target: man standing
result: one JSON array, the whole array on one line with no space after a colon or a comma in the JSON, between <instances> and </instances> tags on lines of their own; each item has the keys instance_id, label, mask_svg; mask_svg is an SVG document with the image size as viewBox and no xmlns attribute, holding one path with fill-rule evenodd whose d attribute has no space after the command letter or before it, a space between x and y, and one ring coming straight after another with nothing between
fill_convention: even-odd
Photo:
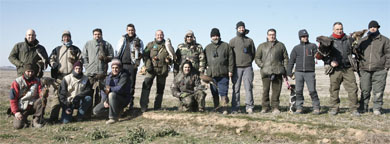
<instances>
[{"instance_id":1,"label":"man standing","mask_svg":"<svg viewBox=\"0 0 390 144\"><path fill-rule=\"evenodd\" d=\"M10 102L11 112L14 116L13 125L15 129L20 129L24 127L27 122L28 115L33 115L33 119L32 123L34 127L41 128L43 125L40 123L43 118L46 101L43 99L42 94L47 88L42 89L40 81L36 76L35 72L37 68L35 64L28 64L28 63L23 66L24 68L19 69L20 71L24 71L22 76L16 78L16 80L12 82L11 86L10 95Z\"/></svg>"},{"instance_id":2,"label":"man standing","mask_svg":"<svg viewBox=\"0 0 390 144\"><path fill-rule=\"evenodd\" d=\"M184 43L179 44L176 51L177 60L174 64L174 72L175 76L179 73L181 69L180 66L187 60L191 62L193 67L193 71L197 74L203 74L205 69L205 57L204 52L202 47L203 46L198 43L196 43L196 39L194 34L193 31L189 30L185 35L184 39Z\"/></svg>"},{"instance_id":3,"label":"man standing","mask_svg":"<svg viewBox=\"0 0 390 144\"><path fill-rule=\"evenodd\" d=\"M105 124L112 124L118 121L119 116L120 116L123 111L124 108L129 104L130 100L130 93L127 91L130 89L131 83L129 73L125 70L122 69L122 65L119 59L113 59L111 64L111 68L112 72L106 77L105 82L105 86L104 90L101 91L102 99L101 101L93 110L94 115L100 115L108 112L109 120L105 122L107 123Z\"/></svg>"},{"instance_id":4,"label":"man standing","mask_svg":"<svg viewBox=\"0 0 390 144\"><path fill-rule=\"evenodd\" d=\"M360 102L360 109L364 112L368 112L368 107L371 95L371 90L373 90L373 111L375 115L381 115L382 113L381 111L383 103L383 96L386 84L387 73L390 67L390 42L388 38L380 34L379 30L380 26L377 21L372 20L368 25L369 31L366 37L362 38L359 44L358 50L360 51L363 60L360 61L360 75L361 73L360 82L360 86L362 92Z\"/></svg>"},{"instance_id":5,"label":"man standing","mask_svg":"<svg viewBox=\"0 0 390 144\"><path fill-rule=\"evenodd\" d=\"M313 114L320 115L320 101L316 90L315 67L315 60L314 55L317 51L317 46L308 40L309 36L308 32L304 29L301 29L298 34L300 40L300 44L296 45L293 49L290 55L290 58L288 63L287 74L289 77L293 77L292 71L295 63L296 64L295 69L296 93L296 109L295 114L302 114L303 110L304 97L303 94L304 83L305 81L309 91L309 95L311 96L313 108Z\"/></svg>"},{"instance_id":6,"label":"man standing","mask_svg":"<svg viewBox=\"0 0 390 144\"><path fill-rule=\"evenodd\" d=\"M234 57L233 52L228 43L221 41L219 29L213 28L210 35L211 39L211 43L206 46L205 50L207 70L206 71L206 75L212 77L214 81L217 85L217 87L214 85L210 85L211 89L211 92L213 96L214 107L217 109L219 108L219 96L221 97L221 101L222 111L223 115L228 113L227 109L227 105L229 101L228 94L229 81L229 77L233 77Z\"/></svg>"},{"instance_id":7,"label":"man standing","mask_svg":"<svg viewBox=\"0 0 390 144\"><path fill-rule=\"evenodd\" d=\"M73 45L73 43L71 39L71 33L68 31L64 31L62 35L62 45L55 48L54 49L51 54L50 57L51 75L52 78L56 79L55 86L59 87L63 77L73 72L73 66L76 61L82 60L82 56L81 51L78 47ZM54 98L52 102L50 117L49 121L54 122L58 121L59 112L61 107L60 105L58 93L57 89L55 89L54 94Z\"/></svg>"},{"instance_id":8,"label":"man standing","mask_svg":"<svg viewBox=\"0 0 390 144\"><path fill-rule=\"evenodd\" d=\"M20 76L24 74L23 68L24 64L28 63L32 63L37 64L40 66L34 74L39 78L43 77L43 72L46 68L48 63L48 56L46 50L43 46L39 44L39 42L36 38L36 34L34 30L32 29L28 29L26 33L26 36L24 42L20 42L15 45L10 54L8 58L10 62L16 66L17 71L17 75Z\"/></svg>"},{"instance_id":9,"label":"man standing","mask_svg":"<svg viewBox=\"0 0 390 144\"><path fill-rule=\"evenodd\" d=\"M352 115L357 116L361 116L357 109L359 108L357 92L358 90L355 75L353 69L349 60L348 56L352 54L352 47L353 39L345 34L343 31L343 26L341 22L335 22L333 25L333 33L330 37L333 42L333 47L329 56L330 57L324 57L323 60L325 64L330 64L330 66L334 68L334 72L329 74L330 80L330 102L331 108L328 114L334 115L338 114L339 110L340 101L339 94L341 83L343 82L345 88L348 94L348 98L350 102L349 107Z\"/></svg>"},{"instance_id":10,"label":"man standing","mask_svg":"<svg viewBox=\"0 0 390 144\"><path fill-rule=\"evenodd\" d=\"M62 123L67 123L71 122L72 118L73 109L78 109L77 117L77 121L82 121L86 112L91 105L92 105L92 101L91 92L92 92L91 85L88 79L88 77L83 74L82 70L83 70L82 64L79 60L73 65L73 70L71 74L65 76L62 81L59 90L59 99L62 106Z\"/></svg>"},{"instance_id":11,"label":"man standing","mask_svg":"<svg viewBox=\"0 0 390 144\"><path fill-rule=\"evenodd\" d=\"M287 51L284 44L276 39L276 29L269 29L267 32L267 41L259 45L256 52L255 61L258 66L261 70L260 69L262 79L263 87L262 109L261 113L265 113L271 110L272 106L272 114L280 114L279 105L280 101L279 100L283 80L283 76L286 75L286 71L288 63L288 56ZM269 92L272 84L272 91L271 104L269 98Z\"/></svg>"},{"instance_id":12,"label":"man standing","mask_svg":"<svg viewBox=\"0 0 390 144\"><path fill-rule=\"evenodd\" d=\"M99 102L100 98L99 93L103 86L103 81L107 73L108 65L108 64L112 59L114 56L114 52L111 44L104 40L103 39L102 34L102 30L98 28L97 28L93 30L93 40L91 40L86 43L82 53L83 54L84 66L86 70L86 74L89 78L93 86L92 87L94 91L94 95L93 97L94 101L93 105L95 105Z\"/></svg>"},{"instance_id":13,"label":"man standing","mask_svg":"<svg viewBox=\"0 0 390 144\"><path fill-rule=\"evenodd\" d=\"M142 86L141 98L140 101L141 111L144 112L146 111L148 107L150 91L153 83L154 78L157 77L157 90L154 105L154 110L157 110L161 108L162 100L165 87L166 78L168 75L169 70L169 66L173 62L168 57L169 55L165 46L164 34L162 30L157 30L155 34L155 40L148 43L145 49L144 54L144 60L147 73Z\"/></svg>"},{"instance_id":14,"label":"man standing","mask_svg":"<svg viewBox=\"0 0 390 144\"><path fill-rule=\"evenodd\" d=\"M127 34L123 35L119 41L117 47L116 53L117 57L121 60L123 67L123 69L128 71L131 76L130 78L132 83L131 84L130 94L131 96L130 104L129 108L131 109L133 108L133 104L135 88L136 77L138 68L138 65L139 67L142 56L144 47L143 42L136 34L136 30L134 25L132 24L128 24L126 30Z\"/></svg>"},{"instance_id":15,"label":"man standing","mask_svg":"<svg viewBox=\"0 0 390 144\"><path fill-rule=\"evenodd\" d=\"M192 62L187 60L182 63L181 69L177 76L175 78L171 86L172 95L178 98L180 103L179 108L180 111L191 111L193 112L198 111L203 112L205 109L205 100L206 94L203 90L205 89L203 85L201 83L199 75L197 74L197 70L194 70L192 66Z\"/></svg>"},{"instance_id":16,"label":"man standing","mask_svg":"<svg viewBox=\"0 0 390 144\"><path fill-rule=\"evenodd\" d=\"M236 113L240 112L239 108L240 104L240 94L241 82L244 81L245 90L246 96L246 112L252 115L254 106L253 93L252 89L253 87L253 81L254 75L252 65L253 59L254 61L256 51L254 43L252 39L246 36L249 32L249 30L245 29L245 22L239 21L236 25L237 32L237 36L230 40L229 44L233 51L235 60L235 65L232 80L233 84L232 105L232 113Z\"/></svg>"}]
</instances>

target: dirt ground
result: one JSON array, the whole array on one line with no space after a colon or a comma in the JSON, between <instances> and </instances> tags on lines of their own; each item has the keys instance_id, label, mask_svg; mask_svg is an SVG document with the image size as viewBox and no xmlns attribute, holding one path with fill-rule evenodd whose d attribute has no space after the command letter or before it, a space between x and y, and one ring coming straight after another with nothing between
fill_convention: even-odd
<instances>
[{"instance_id":1,"label":"dirt ground","mask_svg":"<svg viewBox=\"0 0 390 144\"><path fill-rule=\"evenodd\" d=\"M259 71L255 72L254 88L255 112L250 115L244 113L224 115L213 111L213 104L210 90L207 90L206 105L206 112L185 113L177 111L177 99L171 95L170 86L173 79L173 73L168 76L163 99L163 109L158 111L149 111L142 114L139 109L139 100L144 76L138 74L135 95L135 110L127 111L125 116L117 123L113 125L105 125L106 118L94 118L88 121L73 123L65 125L61 124L47 125L42 129L30 128L15 131L12 127L12 117L8 117L5 113L9 105L9 94L10 84L16 77L16 71L0 71L0 143L390 143L390 83L388 78L384 98L384 115L376 116L370 112L363 114L359 117L352 116L348 111L348 101L347 94L342 86L340 93L341 101L341 114L334 116L327 115L329 96L329 77L323 74L323 68L316 68L317 88L321 104L321 115L312 115L311 100L305 87L304 94L305 98L304 115L295 115L288 112L288 102L289 92L284 84L280 99L283 113L276 115L269 113L264 114L260 113L261 105L262 84ZM155 82L151 92L149 106L152 110L156 90ZM241 110L245 112L245 93L243 85L241 91ZM46 110L45 118L48 118L50 106ZM231 89L229 89L229 97L231 100ZM49 77L49 72L44 74Z\"/></svg>"}]
</instances>

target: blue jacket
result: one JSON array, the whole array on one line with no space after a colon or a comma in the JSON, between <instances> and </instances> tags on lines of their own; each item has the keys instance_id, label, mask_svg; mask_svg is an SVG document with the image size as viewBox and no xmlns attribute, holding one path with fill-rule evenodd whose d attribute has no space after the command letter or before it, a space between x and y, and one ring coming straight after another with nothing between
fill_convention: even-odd
<instances>
[{"instance_id":1,"label":"blue jacket","mask_svg":"<svg viewBox=\"0 0 390 144\"><path fill-rule=\"evenodd\" d=\"M129 104L131 95L130 96L130 91L129 91L131 87L130 84L131 84L130 79L130 74L126 71L122 70L116 77L112 76L112 73L109 73L105 80L105 86L110 86L110 92L115 92L117 95L125 97L126 101L127 104L128 102ZM102 102L106 101L108 97L107 94L104 93L104 90L101 90Z\"/></svg>"}]
</instances>

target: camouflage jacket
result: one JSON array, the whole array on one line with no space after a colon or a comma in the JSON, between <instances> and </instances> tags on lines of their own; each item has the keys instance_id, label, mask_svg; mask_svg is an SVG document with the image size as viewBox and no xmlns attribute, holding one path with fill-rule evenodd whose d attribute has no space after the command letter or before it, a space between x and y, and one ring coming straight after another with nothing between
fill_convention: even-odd
<instances>
[{"instance_id":1,"label":"camouflage jacket","mask_svg":"<svg viewBox=\"0 0 390 144\"><path fill-rule=\"evenodd\" d=\"M167 76L169 71L169 65L171 65L171 62L167 63L165 60L169 55L165 47L165 41L160 44L159 44L155 41L151 41L153 42L149 42L145 48L144 54L144 58L145 66L147 70L148 73L153 74L159 75L163 75Z\"/></svg>"},{"instance_id":2,"label":"camouflage jacket","mask_svg":"<svg viewBox=\"0 0 390 144\"><path fill-rule=\"evenodd\" d=\"M171 86L172 95L179 98L182 93L186 93L193 94L198 90L202 90L202 87L199 75L193 72L193 73L186 75L184 75L181 71L175 78Z\"/></svg>"},{"instance_id":3,"label":"camouflage jacket","mask_svg":"<svg viewBox=\"0 0 390 144\"><path fill-rule=\"evenodd\" d=\"M191 61L193 66L195 70L201 73L203 73L205 69L205 62L206 62L204 53L203 49L201 45L197 43L195 45L191 45L186 43L182 43L178 45L176 52L177 59L175 63L174 64L174 72L177 73L179 72L180 66L186 60L187 60Z\"/></svg>"}]
</instances>

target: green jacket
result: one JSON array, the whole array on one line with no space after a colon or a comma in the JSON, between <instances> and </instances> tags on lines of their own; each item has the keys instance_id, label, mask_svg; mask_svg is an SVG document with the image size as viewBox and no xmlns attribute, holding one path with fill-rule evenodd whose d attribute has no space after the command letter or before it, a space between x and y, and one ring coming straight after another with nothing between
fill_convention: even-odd
<instances>
[{"instance_id":1,"label":"green jacket","mask_svg":"<svg viewBox=\"0 0 390 144\"><path fill-rule=\"evenodd\" d=\"M259 45L256 52L255 61L257 65L261 68L261 72L262 76L265 76L273 74L286 74L286 71L288 63L288 54L286 48L284 44L278 41L274 42L268 42L268 41Z\"/></svg>"},{"instance_id":2,"label":"green jacket","mask_svg":"<svg viewBox=\"0 0 390 144\"><path fill-rule=\"evenodd\" d=\"M361 39L358 44L358 48L362 56L362 58L360 61L360 70L371 71L377 71L382 70L386 68L390 68L390 40L386 37L380 34L373 38L366 36Z\"/></svg>"},{"instance_id":3,"label":"green jacket","mask_svg":"<svg viewBox=\"0 0 390 144\"><path fill-rule=\"evenodd\" d=\"M94 75L95 74L107 74L108 67L108 63L111 61L114 56L114 53L113 48L111 44L104 40L102 40L100 44L95 40L89 40L85 45L82 53L82 57L84 61L85 75L90 76ZM105 60L100 60L98 56L102 54L104 55L108 58ZM100 46L103 46L102 49L99 49Z\"/></svg>"},{"instance_id":4,"label":"green jacket","mask_svg":"<svg viewBox=\"0 0 390 144\"><path fill-rule=\"evenodd\" d=\"M169 69L169 65L171 65L171 60L168 64L165 60L169 55L166 49L165 44L165 40L160 44L159 44L155 41L150 42L146 45L144 53L144 57L145 65L146 68L148 73L152 74L168 76Z\"/></svg>"},{"instance_id":5,"label":"green jacket","mask_svg":"<svg viewBox=\"0 0 390 144\"><path fill-rule=\"evenodd\" d=\"M233 73L234 61L234 57L233 52L228 43L221 41L217 44L212 43L206 46L205 51L206 58L207 72L206 74L211 77L227 77L229 72Z\"/></svg>"},{"instance_id":6,"label":"green jacket","mask_svg":"<svg viewBox=\"0 0 390 144\"><path fill-rule=\"evenodd\" d=\"M201 73L203 73L205 68L205 55L203 50L202 45L201 45L197 43L195 45L191 45L186 43L182 43L178 45L176 52L177 59L174 66L174 70L177 74L180 70L179 71L181 64L187 60L191 61L193 66L195 70Z\"/></svg>"},{"instance_id":7,"label":"green jacket","mask_svg":"<svg viewBox=\"0 0 390 144\"><path fill-rule=\"evenodd\" d=\"M230 40L229 44L234 52L235 64L238 67L245 67L252 66L252 63L255 57L255 54L256 52L254 43L252 39L246 36L237 36Z\"/></svg>"},{"instance_id":8,"label":"green jacket","mask_svg":"<svg viewBox=\"0 0 390 144\"><path fill-rule=\"evenodd\" d=\"M12 50L8 58L10 62L16 66L18 76L20 76L22 75L24 71L23 68L24 64L30 63L35 64L39 61L41 60L46 62L47 65L48 63L48 56L45 48L41 45L40 45L38 40L36 40L32 46L29 46L25 39L25 41L24 42L20 42L15 45ZM38 52L42 54L43 59L36 53ZM40 69L43 70L45 69Z\"/></svg>"}]
</instances>

